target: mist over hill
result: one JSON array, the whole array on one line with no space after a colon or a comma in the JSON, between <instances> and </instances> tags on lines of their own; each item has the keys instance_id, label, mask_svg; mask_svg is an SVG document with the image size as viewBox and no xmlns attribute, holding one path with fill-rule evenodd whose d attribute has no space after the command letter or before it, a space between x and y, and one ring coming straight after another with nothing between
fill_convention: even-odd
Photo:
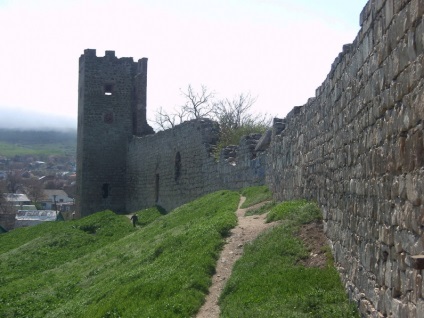
<instances>
[{"instance_id":1,"label":"mist over hill","mask_svg":"<svg viewBox=\"0 0 424 318\"><path fill-rule=\"evenodd\" d=\"M0 142L3 142L17 144L33 145L46 144L76 144L77 133L76 129L69 129L61 131L52 129L46 130L29 130L7 129L0 128Z\"/></svg>"},{"instance_id":2,"label":"mist over hill","mask_svg":"<svg viewBox=\"0 0 424 318\"><path fill-rule=\"evenodd\" d=\"M27 130L5 129L0 128L0 157L13 158L18 161L22 160L23 157L28 156L36 160L45 161L47 157L51 155L57 156L76 157L77 137L76 129L64 131L54 130Z\"/></svg>"},{"instance_id":3,"label":"mist over hill","mask_svg":"<svg viewBox=\"0 0 424 318\"><path fill-rule=\"evenodd\" d=\"M0 107L0 129L11 129L25 131L33 131L37 130L46 131L69 131L76 130L77 126L77 121L76 116L73 116L65 114L53 114L40 112L32 110L17 108Z\"/></svg>"}]
</instances>

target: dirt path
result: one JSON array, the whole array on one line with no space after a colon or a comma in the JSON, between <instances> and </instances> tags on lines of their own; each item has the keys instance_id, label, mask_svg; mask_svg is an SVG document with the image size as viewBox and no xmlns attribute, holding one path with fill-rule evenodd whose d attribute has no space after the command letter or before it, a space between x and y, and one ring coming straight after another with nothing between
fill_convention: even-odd
<instances>
[{"instance_id":1,"label":"dirt path","mask_svg":"<svg viewBox=\"0 0 424 318\"><path fill-rule=\"evenodd\" d=\"M247 198L241 197L237 212L236 212L238 219L238 225L232 230L230 235L227 239L217 263L216 272L212 279L212 284L210 288L204 304L199 311L196 318L215 318L219 317L220 310L218 304L218 299L227 280L230 277L234 263L240 258L243 252L244 243L245 244L252 241L261 233L275 224L271 223L265 223L266 214L249 216L245 216L245 212L250 209L253 209L264 204L266 202L244 209L239 208Z\"/></svg>"}]
</instances>

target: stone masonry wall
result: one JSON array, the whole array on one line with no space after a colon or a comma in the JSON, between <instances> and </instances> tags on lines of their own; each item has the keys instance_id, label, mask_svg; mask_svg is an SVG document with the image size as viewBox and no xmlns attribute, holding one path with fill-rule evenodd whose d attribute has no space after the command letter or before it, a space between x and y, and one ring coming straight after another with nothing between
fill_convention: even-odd
<instances>
[{"instance_id":1,"label":"stone masonry wall","mask_svg":"<svg viewBox=\"0 0 424 318\"><path fill-rule=\"evenodd\" d=\"M419 255L424 253L424 143L423 139L424 101L424 39L424 0L370 0L361 14L361 30L352 44L344 46L343 51L335 61L327 78L316 91L316 97L309 100L306 105L294 109L285 119L282 132L274 132L267 160L267 183L279 200L303 197L317 201L323 210L326 232L331 241L336 263L351 298L358 302L363 317L424 317L423 270Z\"/></svg>"},{"instance_id":2,"label":"stone masonry wall","mask_svg":"<svg viewBox=\"0 0 424 318\"><path fill-rule=\"evenodd\" d=\"M200 119L186 122L171 129L140 138L134 137L129 145L127 169L127 190L126 211L135 211L158 204L168 210L195 199L204 194L223 189L238 189L251 185L262 185L265 181L265 157L255 153L254 149L258 138L247 136L242 139L239 146L233 146L234 153L230 160L223 155L217 162L213 151L218 139L219 127L216 123L208 119Z\"/></svg>"}]
</instances>

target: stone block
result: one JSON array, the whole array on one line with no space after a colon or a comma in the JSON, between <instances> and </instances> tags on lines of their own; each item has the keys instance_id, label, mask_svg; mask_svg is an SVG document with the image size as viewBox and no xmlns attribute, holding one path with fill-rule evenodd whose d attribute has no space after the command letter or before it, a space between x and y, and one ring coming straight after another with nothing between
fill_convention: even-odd
<instances>
[{"instance_id":1,"label":"stone block","mask_svg":"<svg viewBox=\"0 0 424 318\"><path fill-rule=\"evenodd\" d=\"M418 182L417 178L411 174L407 174L406 179L406 184L407 199L415 206L419 206L421 203L421 193L418 191L420 190L417 186Z\"/></svg>"},{"instance_id":2,"label":"stone block","mask_svg":"<svg viewBox=\"0 0 424 318\"><path fill-rule=\"evenodd\" d=\"M386 261L384 265L385 265L385 276L384 285L390 288L392 287L392 278L393 274L392 267L392 262L388 260L389 261Z\"/></svg>"},{"instance_id":3,"label":"stone block","mask_svg":"<svg viewBox=\"0 0 424 318\"><path fill-rule=\"evenodd\" d=\"M421 21L417 27L416 26L415 34L415 38L414 40L416 52L417 55L422 54L424 51L424 21ZM421 0L419 1L422 2Z\"/></svg>"},{"instance_id":4,"label":"stone block","mask_svg":"<svg viewBox=\"0 0 424 318\"><path fill-rule=\"evenodd\" d=\"M413 288L413 270L409 269L407 269L407 270L403 272L403 271L400 272L401 284L401 292L403 295L407 295Z\"/></svg>"},{"instance_id":5,"label":"stone block","mask_svg":"<svg viewBox=\"0 0 424 318\"><path fill-rule=\"evenodd\" d=\"M408 199L407 198L407 195L406 180L405 176L401 175L398 180L399 184L399 189L398 194L399 192L399 197L404 200ZM400 148L402 152L402 145ZM400 142L401 143L402 143L401 139ZM404 138L403 141L405 140Z\"/></svg>"},{"instance_id":6,"label":"stone block","mask_svg":"<svg viewBox=\"0 0 424 318\"><path fill-rule=\"evenodd\" d=\"M410 16L411 25L412 24L414 24L416 20L421 19L424 14L424 4L422 0L411 0L410 2L410 6L408 12Z\"/></svg>"},{"instance_id":7,"label":"stone block","mask_svg":"<svg viewBox=\"0 0 424 318\"><path fill-rule=\"evenodd\" d=\"M380 225L379 228L379 240L383 243L389 246L393 245L394 243L394 237L392 229L390 226Z\"/></svg>"},{"instance_id":8,"label":"stone block","mask_svg":"<svg viewBox=\"0 0 424 318\"><path fill-rule=\"evenodd\" d=\"M391 297L396 298L400 296L401 294L401 279L400 275L401 271L398 269L394 270L393 269L392 281L390 286L388 286L391 290L392 292Z\"/></svg>"},{"instance_id":9,"label":"stone block","mask_svg":"<svg viewBox=\"0 0 424 318\"><path fill-rule=\"evenodd\" d=\"M402 306L402 302L398 299L392 299L391 304L391 312L393 316L394 317L401 318Z\"/></svg>"},{"instance_id":10,"label":"stone block","mask_svg":"<svg viewBox=\"0 0 424 318\"><path fill-rule=\"evenodd\" d=\"M412 303L408 303L407 312L407 316L405 317L418 317L417 314L417 309L416 305Z\"/></svg>"},{"instance_id":11,"label":"stone block","mask_svg":"<svg viewBox=\"0 0 424 318\"><path fill-rule=\"evenodd\" d=\"M406 263L406 257L407 257L406 253L402 252L398 254L398 264L399 268L401 271L405 271L407 269L408 265Z\"/></svg>"},{"instance_id":12,"label":"stone block","mask_svg":"<svg viewBox=\"0 0 424 318\"><path fill-rule=\"evenodd\" d=\"M422 299L418 299L416 309L416 316L414 317L424 317L424 300Z\"/></svg>"},{"instance_id":13,"label":"stone block","mask_svg":"<svg viewBox=\"0 0 424 318\"><path fill-rule=\"evenodd\" d=\"M421 270L414 271L414 283L413 281L414 286L413 293L414 297L413 302L414 304L418 304L419 299L422 298L422 287L423 281L421 273Z\"/></svg>"}]
</instances>

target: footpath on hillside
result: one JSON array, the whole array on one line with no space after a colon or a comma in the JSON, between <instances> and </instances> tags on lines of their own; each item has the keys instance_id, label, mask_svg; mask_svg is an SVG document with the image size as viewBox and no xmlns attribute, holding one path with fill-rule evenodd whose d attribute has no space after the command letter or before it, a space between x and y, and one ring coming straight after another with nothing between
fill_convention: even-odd
<instances>
[{"instance_id":1,"label":"footpath on hillside","mask_svg":"<svg viewBox=\"0 0 424 318\"><path fill-rule=\"evenodd\" d=\"M274 223L265 223L266 214L259 215L245 216L245 215L248 210L255 209L266 203L264 202L244 209L240 208L246 199L243 195L240 200L238 208L236 212L238 219L238 225L232 229L218 260L215 274L212 278L212 284L210 288L204 304L199 311L196 317L199 318L212 318L219 317L220 311L218 300L226 282L231 275L232 269L234 264L241 256L243 252L243 248L245 244L250 242L257 238L260 233L274 225Z\"/></svg>"}]
</instances>

